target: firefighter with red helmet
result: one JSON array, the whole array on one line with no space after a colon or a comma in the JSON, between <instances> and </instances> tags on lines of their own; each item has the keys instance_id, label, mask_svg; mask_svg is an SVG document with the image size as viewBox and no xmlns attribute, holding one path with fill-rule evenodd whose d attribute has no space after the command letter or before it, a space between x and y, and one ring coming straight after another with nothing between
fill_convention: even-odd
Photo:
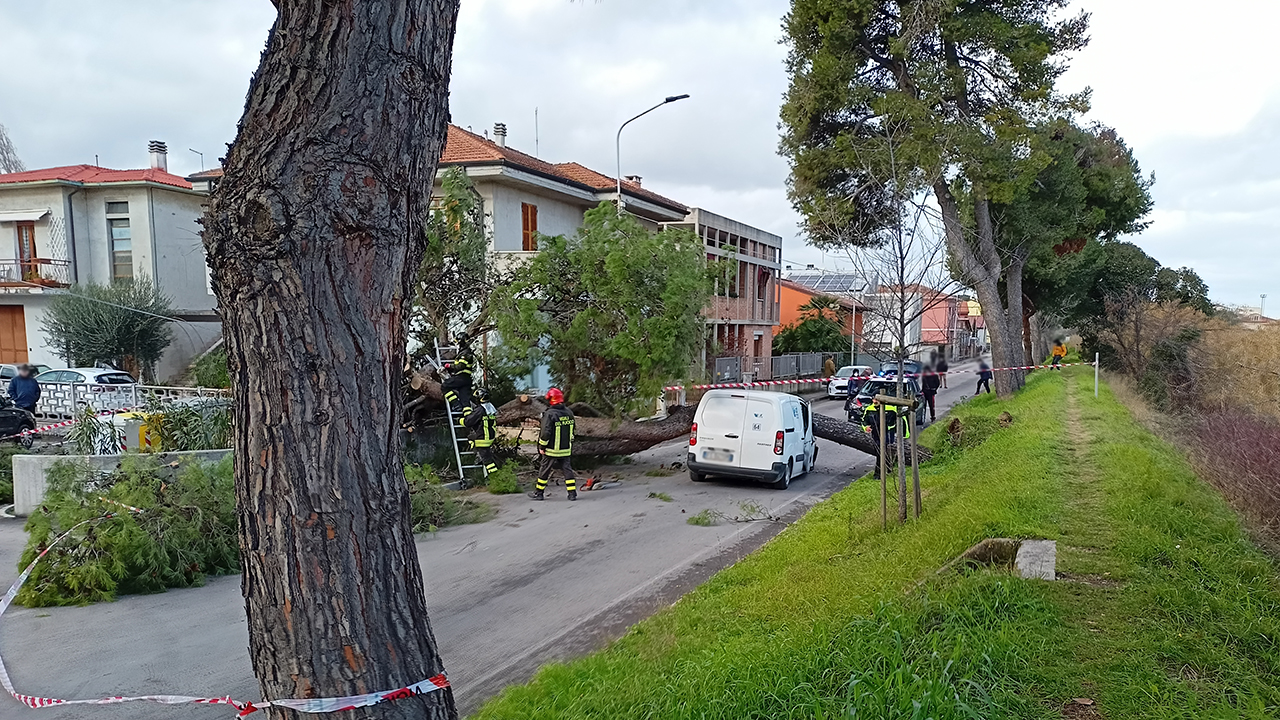
<instances>
[{"instance_id":1,"label":"firefighter with red helmet","mask_svg":"<svg viewBox=\"0 0 1280 720\"><path fill-rule=\"evenodd\" d=\"M539 450L541 461L534 492L529 494L532 499L540 501L545 499L545 491L552 472L559 469L563 475L569 501L577 500L576 485L576 478L570 463L575 423L574 415L566 405L563 392L557 388L551 388L546 395L546 401L549 407L543 414L539 442Z\"/></svg>"}]
</instances>

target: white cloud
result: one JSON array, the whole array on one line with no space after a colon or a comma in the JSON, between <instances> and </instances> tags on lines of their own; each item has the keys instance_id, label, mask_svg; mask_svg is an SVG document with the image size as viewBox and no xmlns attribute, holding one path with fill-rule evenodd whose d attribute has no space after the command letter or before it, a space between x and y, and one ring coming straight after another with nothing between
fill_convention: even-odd
<instances>
[{"instance_id":1,"label":"white cloud","mask_svg":"<svg viewBox=\"0 0 1280 720\"><path fill-rule=\"evenodd\" d=\"M455 122L481 131L498 121L508 123L512 146L534 151L534 107L540 116L540 155L552 161L575 160L612 174L617 124L670 94L690 93L692 98L654 113L626 129L623 148L624 173L643 175L649 188L785 236L785 258L793 264L837 262L795 239L797 218L785 197L786 162L777 155L778 109L787 86L780 26L788 0L463 0L450 101ZM1242 303L1271 288L1280 269L1270 245L1280 232L1280 153L1273 128L1280 119L1280 69L1272 36L1280 21L1280 4L1269 0L1218 0L1210 11L1190 0L1079 0L1093 15L1092 44L1075 58L1066 85L1094 88L1093 118L1114 126L1134 145L1144 168L1157 173L1155 225L1136 241L1166 264L1196 266L1218 298ZM42 3L1 0L0 116L28 164L35 167L99 161L115 167L141 166L148 139L168 141L172 169L183 174L200 168L194 147L214 163L232 137L274 10L268 1L76 0Z\"/></svg>"}]
</instances>

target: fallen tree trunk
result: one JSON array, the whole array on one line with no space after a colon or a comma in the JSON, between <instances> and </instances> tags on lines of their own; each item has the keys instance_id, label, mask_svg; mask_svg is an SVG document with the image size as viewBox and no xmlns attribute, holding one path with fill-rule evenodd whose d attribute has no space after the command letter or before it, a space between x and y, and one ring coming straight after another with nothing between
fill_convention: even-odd
<instances>
[{"instance_id":1,"label":"fallen tree trunk","mask_svg":"<svg viewBox=\"0 0 1280 720\"><path fill-rule=\"evenodd\" d=\"M668 409L668 417L662 420L646 421L617 420L605 418L576 417L574 454L586 456L633 454L690 433L696 406L673 406ZM813 413L815 437L849 447L874 456L878 455L878 447L873 438L854 424L824 415ZM539 399L523 396L500 407L496 424L507 426L516 425L528 419L538 420L547 406ZM927 460L932 456L927 449L920 448L921 460Z\"/></svg>"},{"instance_id":2,"label":"fallen tree trunk","mask_svg":"<svg viewBox=\"0 0 1280 720\"><path fill-rule=\"evenodd\" d=\"M862 431L861 426L814 412L813 416L815 437L823 439L858 450L873 456L878 456L879 448L873 436ZM931 459L932 455L928 448L920 447L919 454L922 462Z\"/></svg>"},{"instance_id":3,"label":"fallen tree trunk","mask_svg":"<svg viewBox=\"0 0 1280 720\"><path fill-rule=\"evenodd\" d=\"M668 416L660 420L638 421L579 416L575 417L575 431L574 454L583 456L626 455L642 451L654 446L689 434L696 406L674 406L668 409ZM539 399L523 396L501 406L498 411L497 424L507 426L515 425L527 420L539 420L548 406Z\"/></svg>"}]
</instances>

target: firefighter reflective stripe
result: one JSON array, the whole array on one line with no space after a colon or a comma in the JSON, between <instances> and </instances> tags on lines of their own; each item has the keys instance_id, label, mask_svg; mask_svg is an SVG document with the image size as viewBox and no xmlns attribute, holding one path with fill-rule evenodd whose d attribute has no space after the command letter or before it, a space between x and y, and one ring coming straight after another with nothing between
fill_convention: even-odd
<instances>
[{"instance_id":1,"label":"firefighter reflective stripe","mask_svg":"<svg viewBox=\"0 0 1280 720\"><path fill-rule=\"evenodd\" d=\"M495 441L496 435L496 418L492 415L486 414L482 417L479 437L475 441L475 447L491 447Z\"/></svg>"},{"instance_id":2,"label":"firefighter reflective stripe","mask_svg":"<svg viewBox=\"0 0 1280 720\"><path fill-rule=\"evenodd\" d=\"M539 441L540 446L547 457L552 458L566 458L571 456L575 422L572 412L562 405L554 405L544 413Z\"/></svg>"}]
</instances>

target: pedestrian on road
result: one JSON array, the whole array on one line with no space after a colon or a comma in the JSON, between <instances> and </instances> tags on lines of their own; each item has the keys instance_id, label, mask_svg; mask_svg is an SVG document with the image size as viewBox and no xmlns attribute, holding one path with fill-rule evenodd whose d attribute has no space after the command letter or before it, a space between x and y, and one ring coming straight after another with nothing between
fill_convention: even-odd
<instances>
[{"instance_id":1,"label":"pedestrian on road","mask_svg":"<svg viewBox=\"0 0 1280 720\"><path fill-rule=\"evenodd\" d=\"M947 388L947 375L949 368L944 352L939 358L936 366L936 370L940 383L941 388Z\"/></svg>"},{"instance_id":2,"label":"pedestrian on road","mask_svg":"<svg viewBox=\"0 0 1280 720\"><path fill-rule=\"evenodd\" d=\"M940 382L941 374L935 370L927 370L924 373L922 380L921 393L929 412L929 423L935 422L936 417L936 409L935 399L940 387Z\"/></svg>"},{"instance_id":3,"label":"pedestrian on road","mask_svg":"<svg viewBox=\"0 0 1280 720\"><path fill-rule=\"evenodd\" d=\"M8 389L8 394L14 405L30 413L34 414L41 395L41 389L39 384L33 376L33 367L28 364L21 364L17 370L17 376L11 380Z\"/></svg>"},{"instance_id":4,"label":"pedestrian on road","mask_svg":"<svg viewBox=\"0 0 1280 720\"><path fill-rule=\"evenodd\" d=\"M827 356L823 366L823 378L828 379L835 375L836 370L834 361L831 356Z\"/></svg>"},{"instance_id":5,"label":"pedestrian on road","mask_svg":"<svg viewBox=\"0 0 1280 720\"><path fill-rule=\"evenodd\" d=\"M1051 351L1052 357L1051 365L1053 366L1053 369L1060 369L1059 365L1065 358L1067 354L1067 349L1062 339L1056 339Z\"/></svg>"},{"instance_id":6,"label":"pedestrian on road","mask_svg":"<svg viewBox=\"0 0 1280 720\"><path fill-rule=\"evenodd\" d=\"M490 402L488 391L484 387L475 388L471 399L472 405L471 411L464 416L463 422L468 431L471 447L479 460L483 465L486 478L497 470L496 460L492 450L496 437L496 420L497 410Z\"/></svg>"},{"instance_id":7,"label":"pedestrian on road","mask_svg":"<svg viewBox=\"0 0 1280 720\"><path fill-rule=\"evenodd\" d=\"M528 494L534 500L541 501L545 499L545 491L552 472L559 468L564 478L569 502L577 500L576 485L576 477L571 467L572 444L575 428L575 420L572 411L565 406L563 392L555 387L547 391L546 400L550 408L543 413L539 442L540 467L535 486L535 492Z\"/></svg>"},{"instance_id":8,"label":"pedestrian on road","mask_svg":"<svg viewBox=\"0 0 1280 720\"><path fill-rule=\"evenodd\" d=\"M980 361L979 368L977 388L974 395L981 394L984 388L986 393L991 393L990 382L993 377L993 371L985 359Z\"/></svg>"}]
</instances>

